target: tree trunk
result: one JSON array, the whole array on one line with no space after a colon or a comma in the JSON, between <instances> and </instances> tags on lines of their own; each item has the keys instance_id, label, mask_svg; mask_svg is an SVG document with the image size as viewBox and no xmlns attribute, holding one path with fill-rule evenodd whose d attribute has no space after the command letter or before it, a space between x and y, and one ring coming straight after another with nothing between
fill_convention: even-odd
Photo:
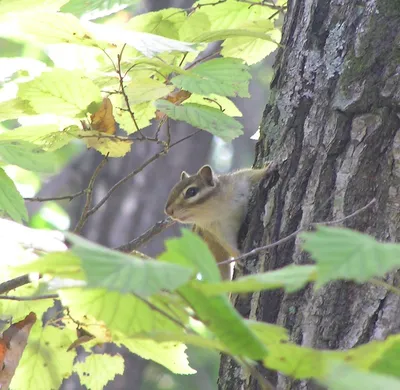
<instances>
[{"instance_id":1,"label":"tree trunk","mask_svg":"<svg viewBox=\"0 0 400 390\"><path fill-rule=\"evenodd\" d=\"M311 0L306 1L290 1L284 25L282 46L276 60L271 99L264 112L256 158L258 166L267 160L277 161L280 165L279 180L272 189L261 190L250 216L251 223L244 245L244 251L268 243L274 242L313 222L339 219L361 208L375 198L377 204L345 221L344 226L364 232L384 241L400 241L400 220L398 216L400 179L400 48L400 0L378 0L346 1ZM268 291L237 299L235 303L242 315L262 321L279 324L288 328L292 341L301 345L322 349L348 349L375 339L384 339L390 334L400 331L400 297L370 284L358 285L348 282L334 282L315 292L310 286L295 294L285 294L281 291ZM300 249L300 240L286 242L255 258L249 258L242 269L244 273L268 271L293 263L304 264L311 259ZM260 388L256 380L248 376L232 359L223 356L220 369L219 388L228 390ZM281 375L265 370L264 374L280 389L318 389L317 385L311 381L294 381ZM400 283L399 273L393 273L386 278L389 283ZM258 216L265 210L271 210L271 216L263 222Z\"/></svg>"}]
</instances>

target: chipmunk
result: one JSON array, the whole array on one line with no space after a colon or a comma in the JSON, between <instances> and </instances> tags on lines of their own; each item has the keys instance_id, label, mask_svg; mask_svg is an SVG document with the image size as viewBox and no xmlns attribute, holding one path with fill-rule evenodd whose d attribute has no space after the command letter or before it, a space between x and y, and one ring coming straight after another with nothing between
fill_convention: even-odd
<instances>
[{"instance_id":1,"label":"chipmunk","mask_svg":"<svg viewBox=\"0 0 400 390\"><path fill-rule=\"evenodd\" d=\"M256 186L265 175L271 165L261 169L244 169L228 174L216 175L209 165L202 166L195 175L189 175L184 170L181 174L181 179L171 190L165 206L165 213L172 218L182 223L194 224L193 230L204 239L218 263L233 257L239 256L240 252L238 248L238 233L246 216L249 199ZM220 270L222 279L231 280L232 270L231 264L222 264Z\"/></svg>"}]
</instances>

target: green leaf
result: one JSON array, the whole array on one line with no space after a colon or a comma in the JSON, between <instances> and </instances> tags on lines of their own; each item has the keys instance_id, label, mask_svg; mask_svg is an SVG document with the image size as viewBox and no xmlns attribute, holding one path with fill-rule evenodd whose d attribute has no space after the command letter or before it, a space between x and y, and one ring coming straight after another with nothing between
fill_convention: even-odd
<instances>
[{"instance_id":1,"label":"green leaf","mask_svg":"<svg viewBox=\"0 0 400 390\"><path fill-rule=\"evenodd\" d=\"M128 26L118 27L116 25L94 24L90 24L90 32L96 37L98 41L104 41L116 45L127 45L134 48L145 56L150 58L164 52L170 52L174 51L183 52L195 52L201 45L184 42L145 32L129 31Z\"/></svg>"},{"instance_id":2,"label":"green leaf","mask_svg":"<svg viewBox=\"0 0 400 390\"><path fill-rule=\"evenodd\" d=\"M29 82L19 85L18 96L22 99L28 100L37 113L49 113L80 118L84 118L88 112L92 111L89 106L95 103L99 104L102 100L99 88L90 80L77 71L69 71L57 68L50 72L43 72L40 76Z\"/></svg>"},{"instance_id":3,"label":"green leaf","mask_svg":"<svg viewBox=\"0 0 400 390\"><path fill-rule=\"evenodd\" d=\"M23 301L5 300L0 300L0 311L3 318L12 318L13 322L21 320L26 317L27 313L32 311L36 314L37 318L41 318L41 317L48 309L54 305L54 299L44 299L42 300ZM36 288L33 284L29 284L19 287L11 292L13 296L23 297L27 297L35 295L37 294ZM9 248L4 248L3 242L2 245L3 250ZM20 274L17 276L21 276L21 272ZM7 251L7 255L9 254Z\"/></svg>"},{"instance_id":4,"label":"green leaf","mask_svg":"<svg viewBox=\"0 0 400 390\"><path fill-rule=\"evenodd\" d=\"M40 146L48 151L54 151L64 146L74 139L78 128L76 126L65 129L65 131L59 131L59 126L54 124L46 125L42 125L22 126L15 129L0 133L0 142L15 141L26 141Z\"/></svg>"},{"instance_id":5,"label":"green leaf","mask_svg":"<svg viewBox=\"0 0 400 390\"><path fill-rule=\"evenodd\" d=\"M261 39L256 39L247 37L243 37L227 39L222 45L221 55L225 57L230 57L239 58L247 63L247 64L252 65L262 60L278 48L278 44L281 38L281 34L279 30L276 29L269 34L269 40Z\"/></svg>"},{"instance_id":6,"label":"green leaf","mask_svg":"<svg viewBox=\"0 0 400 390\"><path fill-rule=\"evenodd\" d=\"M18 191L14 183L7 175L4 170L0 168L0 210L4 211L13 219L18 222L20 222L23 220L28 221L28 214L22 197Z\"/></svg>"},{"instance_id":7,"label":"green leaf","mask_svg":"<svg viewBox=\"0 0 400 390\"><path fill-rule=\"evenodd\" d=\"M172 341L157 342L153 340L147 340L135 338L125 339L118 340L118 344L122 344L132 352L145 359L149 359L162 365L175 374L193 374L197 372L189 366L187 355L185 351L187 347L183 344L175 341L171 342ZM177 333L182 335L183 333Z\"/></svg>"},{"instance_id":8,"label":"green leaf","mask_svg":"<svg viewBox=\"0 0 400 390\"><path fill-rule=\"evenodd\" d=\"M194 41L195 37L196 37L202 34L210 31L211 26L207 15L201 12L193 12L186 18L180 26L179 31L179 36L181 40L190 42Z\"/></svg>"},{"instance_id":9,"label":"green leaf","mask_svg":"<svg viewBox=\"0 0 400 390\"><path fill-rule=\"evenodd\" d=\"M124 371L124 359L119 355L112 356L108 354L92 354L87 356L83 362L79 362L74 365L73 371L79 375L80 383L88 389L93 390L103 390L107 383L115 378L116 374L122 375Z\"/></svg>"},{"instance_id":10,"label":"green leaf","mask_svg":"<svg viewBox=\"0 0 400 390\"><path fill-rule=\"evenodd\" d=\"M197 36L194 40L194 42L211 42L220 40L224 40L230 38L237 38L242 37L253 38L250 40L254 41L254 38L269 41L275 43L275 48L277 47L277 43L271 36L271 35L264 32L248 29L227 29L225 30L221 30L205 32ZM274 27L272 21L265 21L270 24L271 28L265 30L267 31L272 30Z\"/></svg>"},{"instance_id":11,"label":"green leaf","mask_svg":"<svg viewBox=\"0 0 400 390\"><path fill-rule=\"evenodd\" d=\"M56 11L64 4L68 2L68 0L52 0L48 1L38 0L15 0L11 1L0 1L0 17L3 16L9 12L15 13L21 11L25 12L30 11L36 11L51 10Z\"/></svg>"},{"instance_id":12,"label":"green leaf","mask_svg":"<svg viewBox=\"0 0 400 390\"><path fill-rule=\"evenodd\" d=\"M321 382L331 390L352 390L356 389L371 390L396 390L400 389L400 381L388 375L381 375L374 373L358 370L342 362L336 361L332 361L330 365L331 367L330 371Z\"/></svg>"},{"instance_id":13,"label":"green leaf","mask_svg":"<svg viewBox=\"0 0 400 390\"><path fill-rule=\"evenodd\" d=\"M46 152L36 145L23 141L0 141L0 158L6 162L13 165L17 165L24 169L41 172L54 172L55 169L54 164L54 155Z\"/></svg>"},{"instance_id":14,"label":"green leaf","mask_svg":"<svg viewBox=\"0 0 400 390\"><path fill-rule=\"evenodd\" d=\"M397 358L400 348L400 334L389 336L385 341L373 341L350 350L346 354L345 360L350 364L360 369L372 371L383 374L389 374L395 376L400 377L400 362Z\"/></svg>"},{"instance_id":15,"label":"green leaf","mask_svg":"<svg viewBox=\"0 0 400 390\"><path fill-rule=\"evenodd\" d=\"M243 135L242 126L239 122L228 116L218 109L197 104L191 103L177 106L165 100L157 100L156 105L157 109L166 114L171 118L175 120L181 120L201 129L208 131L213 134L228 142L242 134Z\"/></svg>"},{"instance_id":16,"label":"green leaf","mask_svg":"<svg viewBox=\"0 0 400 390\"><path fill-rule=\"evenodd\" d=\"M90 14L91 18L92 19L110 15L119 12L127 7L132 5L133 1L115 0L86 0L84 3L80 0L69 0L60 10L65 13L70 13L76 16L86 15Z\"/></svg>"},{"instance_id":17,"label":"green leaf","mask_svg":"<svg viewBox=\"0 0 400 390\"><path fill-rule=\"evenodd\" d=\"M144 260L134 256L115 251L109 249L74 235L66 233L67 237L73 244L72 252L80 258L86 277L89 287L103 287L113 291L124 293L130 292L145 297L152 295L164 289L172 291L188 281L193 274L193 270L187 267L154 260Z\"/></svg>"},{"instance_id":18,"label":"green leaf","mask_svg":"<svg viewBox=\"0 0 400 390\"><path fill-rule=\"evenodd\" d=\"M115 119L119 124L122 130L129 134L133 133L137 131L136 127L129 112L126 111L126 107L125 102L123 102L120 96L112 94L110 98L114 107L114 115ZM153 102L146 102L130 106L133 113L138 127L140 129L144 128L150 125L151 119L155 118L156 114L156 109Z\"/></svg>"},{"instance_id":19,"label":"green leaf","mask_svg":"<svg viewBox=\"0 0 400 390\"><path fill-rule=\"evenodd\" d=\"M218 283L195 283L195 287L202 291L206 296L211 296L229 292L238 293L245 293L272 289L283 288L289 293L297 291L314 279L316 272L316 267L309 265L302 266L290 265L277 270L241 277L233 281L222 282Z\"/></svg>"},{"instance_id":20,"label":"green leaf","mask_svg":"<svg viewBox=\"0 0 400 390\"><path fill-rule=\"evenodd\" d=\"M137 104L158 99L167 95L174 90L174 87L163 83L154 79L134 79L125 89L130 104Z\"/></svg>"},{"instance_id":21,"label":"green leaf","mask_svg":"<svg viewBox=\"0 0 400 390\"><path fill-rule=\"evenodd\" d=\"M149 305L145 301L130 294L123 294L113 291L108 291L104 289L85 289L71 288L58 291L63 304L69 307L72 317L80 319L84 323L86 314L92 316L99 321L104 321L105 325L111 330L120 332L125 336L131 336L137 333L156 331L181 331L181 326L179 326L168 317L164 313L172 317L185 324L187 323L187 319L180 312L176 313L174 309L160 301L160 299L153 297L148 299Z\"/></svg>"},{"instance_id":22,"label":"green leaf","mask_svg":"<svg viewBox=\"0 0 400 390\"><path fill-rule=\"evenodd\" d=\"M28 340L28 342L11 383L10 387L14 390L39 389L44 390L59 389L63 380L72 373L72 368L73 360L76 355L75 351L67 352L68 347L76 337L73 331L68 329L62 329L51 326L42 327L41 321L38 320L31 330Z\"/></svg>"},{"instance_id":23,"label":"green leaf","mask_svg":"<svg viewBox=\"0 0 400 390\"><path fill-rule=\"evenodd\" d=\"M233 57L241 59L250 65L254 64L260 61L277 49L281 36L279 29L275 29L266 34L264 34L265 29L264 24L271 21L258 21L255 26L260 28L261 31L253 31L253 35L262 34L265 36L263 37L260 36L255 38L250 36L246 36L226 39L222 45L221 55L225 57ZM254 22L250 26L255 29ZM245 27L249 26L249 22Z\"/></svg>"},{"instance_id":24,"label":"green leaf","mask_svg":"<svg viewBox=\"0 0 400 390\"><path fill-rule=\"evenodd\" d=\"M242 117L242 114L235 104L227 97L211 94L208 96L204 96L196 94L192 94L188 99L183 102L183 104L193 103L197 103L197 104L209 106L214 108L218 108L222 111L227 115L233 117Z\"/></svg>"},{"instance_id":25,"label":"green leaf","mask_svg":"<svg viewBox=\"0 0 400 390\"><path fill-rule=\"evenodd\" d=\"M186 267L191 267L196 273L200 273L204 281L217 282L221 280L219 270L214 258L207 245L198 235L186 229L181 229L183 235L179 238L167 239L165 243L166 248L166 252L162 253L159 258L170 263L171 263Z\"/></svg>"},{"instance_id":26,"label":"green leaf","mask_svg":"<svg viewBox=\"0 0 400 390\"><path fill-rule=\"evenodd\" d=\"M172 83L179 88L195 93L206 95L213 93L224 96L232 96L249 97L248 87L251 76L246 65L240 60L232 58L217 58L203 63L197 66L183 75L179 75L171 79Z\"/></svg>"},{"instance_id":27,"label":"green leaf","mask_svg":"<svg viewBox=\"0 0 400 390\"><path fill-rule=\"evenodd\" d=\"M35 113L32 108L29 102L21 99L11 99L13 100L8 100L0 103L0 122L5 120L18 118L24 115L34 115Z\"/></svg>"},{"instance_id":28,"label":"green leaf","mask_svg":"<svg viewBox=\"0 0 400 390\"><path fill-rule=\"evenodd\" d=\"M208 18L210 25L210 31L213 31L229 29L240 29L243 24L247 22L261 20L268 20L276 13L276 9L272 9L265 6L251 6L247 3L243 3L236 1L227 1L214 6L202 7L200 11L196 11L196 13L204 13ZM200 1L193 5L210 2L206 0Z\"/></svg>"},{"instance_id":29,"label":"green leaf","mask_svg":"<svg viewBox=\"0 0 400 390\"><path fill-rule=\"evenodd\" d=\"M384 341L384 344L389 344L388 346L380 358L372 365L371 370L378 373L391 375L400 378L400 358L399 360L400 352L400 336L398 335L388 339Z\"/></svg>"},{"instance_id":30,"label":"green leaf","mask_svg":"<svg viewBox=\"0 0 400 390\"><path fill-rule=\"evenodd\" d=\"M179 39L179 35L178 31L183 22L186 20L186 11L179 8L168 8L155 12L149 12L134 17L128 22L127 27L133 30L141 32L146 32L162 36L173 39Z\"/></svg>"},{"instance_id":31,"label":"green leaf","mask_svg":"<svg viewBox=\"0 0 400 390\"><path fill-rule=\"evenodd\" d=\"M267 350L249 327L241 316L230 304L226 296L207 297L206 295L189 285L179 287L180 293L191 306L195 312L197 317L211 330L228 349L231 354L235 355L246 356L254 360L258 360L266 356ZM206 281L216 281L220 278L215 261L200 238L193 233L183 229L182 234L182 238L169 240L166 243L167 250L160 257L161 259L172 263L185 264L192 264L201 274Z\"/></svg>"},{"instance_id":32,"label":"green leaf","mask_svg":"<svg viewBox=\"0 0 400 390\"><path fill-rule=\"evenodd\" d=\"M304 241L303 248L310 253L317 264L317 278L316 283L318 287L323 285L330 281L342 279L347 280L353 280L359 283L365 282L376 276L382 276L391 270L400 267L400 245L391 243L380 243L370 236L349 229L318 226L317 231L312 233L302 233L301 237Z\"/></svg>"},{"instance_id":33,"label":"green leaf","mask_svg":"<svg viewBox=\"0 0 400 390\"><path fill-rule=\"evenodd\" d=\"M26 273L37 272L42 274L46 274L62 278L84 280L86 279L81 267L81 262L79 258L70 251L65 251L63 252L55 252L49 253L30 262L19 265L13 267L13 269L22 273Z\"/></svg>"}]
</instances>

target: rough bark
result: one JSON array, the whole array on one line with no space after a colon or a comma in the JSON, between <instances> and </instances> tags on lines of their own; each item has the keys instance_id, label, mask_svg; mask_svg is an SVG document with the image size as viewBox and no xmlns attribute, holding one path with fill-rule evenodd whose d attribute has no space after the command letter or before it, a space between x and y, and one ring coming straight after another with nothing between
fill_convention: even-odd
<instances>
[{"instance_id":1,"label":"rough bark","mask_svg":"<svg viewBox=\"0 0 400 390\"><path fill-rule=\"evenodd\" d=\"M352 213L375 198L376 205L346 221L344 226L370 234L380 240L398 242L400 237L400 220L398 216L400 173L400 47L400 0L366 0L362 1L322 0L295 1L290 1L283 32L283 47L278 54L270 101L264 112L256 158L258 166L267 159L281 163L279 182L267 194L265 189L260 191L252 213L249 232L244 244L244 250L275 241L313 222L337 219ZM359 285L348 282L334 282L315 292L311 286L295 294L285 294L279 290L238 298L236 305L242 314L258 320L283 325L289 330L292 340L300 345L323 349L347 349L400 331L400 297L369 284ZM304 264L311 259L301 251L299 238L285 243L256 258L249 258L242 272L247 273L279 268L291 263ZM255 379L249 376L230 358L223 356L220 370L219 389L260 389ZM312 381L295 381L272 372L263 372L280 389L318 389ZM389 283L400 283L399 273L392 273L386 278ZM260 212L265 210L267 217L259 218Z\"/></svg>"}]
</instances>

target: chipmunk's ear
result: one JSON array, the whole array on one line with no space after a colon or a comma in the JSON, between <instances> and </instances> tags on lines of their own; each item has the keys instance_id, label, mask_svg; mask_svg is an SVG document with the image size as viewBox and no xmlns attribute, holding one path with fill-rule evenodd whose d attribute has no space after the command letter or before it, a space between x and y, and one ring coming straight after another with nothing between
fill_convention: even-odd
<instances>
[{"instance_id":1,"label":"chipmunk's ear","mask_svg":"<svg viewBox=\"0 0 400 390\"><path fill-rule=\"evenodd\" d=\"M210 165L204 165L204 166L200 168L197 174L202 178L207 185L214 187L218 181L218 180Z\"/></svg>"},{"instance_id":2,"label":"chipmunk's ear","mask_svg":"<svg viewBox=\"0 0 400 390\"><path fill-rule=\"evenodd\" d=\"M182 170L181 176L181 180L185 179L190 177L190 176L187 172L183 171Z\"/></svg>"}]
</instances>

